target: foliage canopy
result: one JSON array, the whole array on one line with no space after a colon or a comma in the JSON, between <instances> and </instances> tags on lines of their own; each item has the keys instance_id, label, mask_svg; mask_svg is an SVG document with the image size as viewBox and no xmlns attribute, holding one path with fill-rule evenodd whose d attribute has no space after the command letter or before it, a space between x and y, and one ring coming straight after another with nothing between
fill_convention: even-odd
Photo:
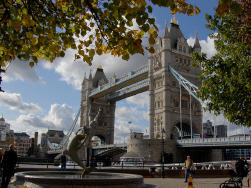
<instances>
[{"instance_id":1,"label":"foliage canopy","mask_svg":"<svg viewBox=\"0 0 251 188\"><path fill-rule=\"evenodd\" d=\"M91 65L95 53L99 55L110 53L115 56L122 56L123 60L128 60L131 55L137 53L143 54L142 38L145 34L149 34L149 43L153 44L157 35L158 29L155 24L155 19L150 17L152 10L152 6L145 0L0 0L0 65L5 66L5 63L17 59L29 61L32 67L41 57L52 62L57 57L64 57L66 49L78 49L74 59L81 59ZM170 8L172 13L181 12L188 15L192 15L199 12L199 8L185 2L185 0L150 0L151 4ZM134 19L139 27L134 30L133 25ZM147 47L148 51L152 52L155 50L151 47Z\"/></svg>"},{"instance_id":2,"label":"foliage canopy","mask_svg":"<svg viewBox=\"0 0 251 188\"><path fill-rule=\"evenodd\" d=\"M242 0L240 1L234 1L228 6L233 7L228 11L221 13L216 12L214 17L207 15L208 28L215 32L215 33L211 35L211 38L215 39L215 46L218 53L211 58L207 58L205 54L200 55L195 53L193 57L202 70L201 76L202 84L200 90L199 97L203 100L208 102L208 110L218 113L223 112L230 122L232 122L238 125L245 125L251 127L251 48L250 25L251 9L249 0Z\"/></svg>"}]
</instances>

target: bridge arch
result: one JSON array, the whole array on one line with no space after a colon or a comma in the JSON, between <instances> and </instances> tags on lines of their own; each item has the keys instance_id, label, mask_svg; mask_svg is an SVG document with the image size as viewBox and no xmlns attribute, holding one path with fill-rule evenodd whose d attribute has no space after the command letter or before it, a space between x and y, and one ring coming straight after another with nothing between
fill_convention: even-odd
<instances>
[{"instance_id":1,"label":"bridge arch","mask_svg":"<svg viewBox=\"0 0 251 188\"><path fill-rule=\"evenodd\" d=\"M191 129L190 124L186 122L182 122L182 125L180 122L176 122L178 123L175 123L172 129L170 136L171 139L175 139L176 140L182 138L180 137L184 138L188 138L189 137L190 139L191 135Z\"/></svg>"},{"instance_id":2,"label":"bridge arch","mask_svg":"<svg viewBox=\"0 0 251 188\"><path fill-rule=\"evenodd\" d=\"M96 134L91 138L92 144L93 146L104 145L106 142L105 136L104 136L100 134Z\"/></svg>"}]
</instances>

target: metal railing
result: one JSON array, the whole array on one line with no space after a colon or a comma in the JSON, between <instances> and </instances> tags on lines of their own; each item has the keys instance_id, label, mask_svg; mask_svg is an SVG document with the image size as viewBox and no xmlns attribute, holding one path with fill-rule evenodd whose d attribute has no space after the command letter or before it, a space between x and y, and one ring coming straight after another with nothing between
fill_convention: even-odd
<instances>
[{"instance_id":1,"label":"metal railing","mask_svg":"<svg viewBox=\"0 0 251 188\"><path fill-rule=\"evenodd\" d=\"M122 89L117 92L115 92L108 96L110 97L107 98L112 99L113 99L127 94L138 90L146 87L149 86L149 80L147 79L144 80L136 84L134 84L125 88Z\"/></svg>"},{"instance_id":2,"label":"metal railing","mask_svg":"<svg viewBox=\"0 0 251 188\"><path fill-rule=\"evenodd\" d=\"M199 138L187 139L177 140L177 144L178 146L195 145L193 146L200 145L204 145L202 146L209 145L214 145L212 146L223 145L227 146L230 145L251 145L251 136L249 135L245 135L247 136L234 136L230 137L214 138Z\"/></svg>"},{"instance_id":3,"label":"metal railing","mask_svg":"<svg viewBox=\"0 0 251 188\"><path fill-rule=\"evenodd\" d=\"M124 82L125 81L129 80L142 74L148 72L148 66L146 65L147 66L143 66L136 70L137 71L132 71L115 80L115 83L114 83L111 81L108 82L108 83L98 87L98 88L91 90L90 95L89 93L89 97L90 97L99 93L105 90L110 88L110 87L118 85ZM111 80L110 78L109 80Z\"/></svg>"},{"instance_id":4,"label":"metal railing","mask_svg":"<svg viewBox=\"0 0 251 188\"><path fill-rule=\"evenodd\" d=\"M115 161L111 162L109 161L108 163L104 161L94 161L94 164L95 164L97 168L117 168L126 169L130 168L143 169L151 169L149 168L161 169L162 165L163 164L159 164L149 163L149 161ZM226 170L233 169L232 167L235 161L217 161L215 162L208 162L194 163L194 166L195 170ZM47 162L43 163L33 162L20 162L20 160L17 164L17 168L37 168L56 169L60 169L60 164L59 162L55 163ZM173 163L169 164L164 164L164 169L167 170L184 170L184 163ZM67 168L70 169L81 169L78 165L73 162L67 162ZM86 164L86 160L82 162ZM89 161L90 165L93 161Z\"/></svg>"}]
</instances>

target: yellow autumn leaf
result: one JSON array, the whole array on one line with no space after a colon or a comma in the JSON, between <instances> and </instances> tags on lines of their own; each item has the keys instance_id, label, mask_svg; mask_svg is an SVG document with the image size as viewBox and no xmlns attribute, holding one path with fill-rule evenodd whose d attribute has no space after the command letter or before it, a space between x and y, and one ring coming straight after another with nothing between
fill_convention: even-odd
<instances>
[{"instance_id":1,"label":"yellow autumn leaf","mask_svg":"<svg viewBox=\"0 0 251 188\"><path fill-rule=\"evenodd\" d=\"M17 32L19 32L21 28L21 24L19 22L15 22L14 26L14 30Z\"/></svg>"},{"instance_id":2,"label":"yellow autumn leaf","mask_svg":"<svg viewBox=\"0 0 251 188\"><path fill-rule=\"evenodd\" d=\"M30 40L32 44L32 45L36 45L38 42L38 38L34 37L33 36Z\"/></svg>"}]
</instances>

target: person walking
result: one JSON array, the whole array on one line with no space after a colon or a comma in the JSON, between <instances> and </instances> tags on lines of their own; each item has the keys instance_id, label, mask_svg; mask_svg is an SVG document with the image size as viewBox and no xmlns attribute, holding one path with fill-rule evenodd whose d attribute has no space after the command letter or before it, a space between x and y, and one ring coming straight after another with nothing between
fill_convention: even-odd
<instances>
[{"instance_id":1,"label":"person walking","mask_svg":"<svg viewBox=\"0 0 251 188\"><path fill-rule=\"evenodd\" d=\"M60 158L61 164L61 170L65 171L66 169L66 165L67 159L65 154L63 152Z\"/></svg>"},{"instance_id":2,"label":"person walking","mask_svg":"<svg viewBox=\"0 0 251 188\"><path fill-rule=\"evenodd\" d=\"M1 188L7 188L11 178L14 174L15 167L17 162L17 154L15 150L14 152L14 146L12 144L9 146L9 150L4 153L1 163L1 167L3 170L1 186Z\"/></svg>"},{"instance_id":3,"label":"person walking","mask_svg":"<svg viewBox=\"0 0 251 188\"><path fill-rule=\"evenodd\" d=\"M187 160L186 160L184 165L185 171L185 182L187 182L189 174L192 178L193 174L192 173L194 166L192 159L189 157L191 156L187 156Z\"/></svg>"}]
</instances>

